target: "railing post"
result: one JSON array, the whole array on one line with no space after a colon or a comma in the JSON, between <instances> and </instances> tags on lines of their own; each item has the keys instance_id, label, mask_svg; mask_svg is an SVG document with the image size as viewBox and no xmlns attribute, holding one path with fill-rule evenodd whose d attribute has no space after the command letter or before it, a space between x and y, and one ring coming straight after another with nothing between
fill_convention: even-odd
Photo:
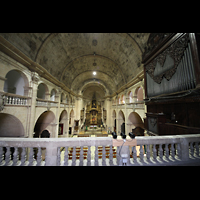
<instances>
[{"instance_id":1,"label":"railing post","mask_svg":"<svg viewBox=\"0 0 200 200\"><path fill-rule=\"evenodd\" d=\"M45 163L46 166L56 166L57 164L57 146L53 146L53 144L49 144L46 148L46 152Z\"/></svg>"},{"instance_id":2,"label":"railing post","mask_svg":"<svg viewBox=\"0 0 200 200\"><path fill-rule=\"evenodd\" d=\"M182 161L186 161L189 160L189 144L186 138L180 138L181 144L180 142L181 154L181 159Z\"/></svg>"}]
</instances>

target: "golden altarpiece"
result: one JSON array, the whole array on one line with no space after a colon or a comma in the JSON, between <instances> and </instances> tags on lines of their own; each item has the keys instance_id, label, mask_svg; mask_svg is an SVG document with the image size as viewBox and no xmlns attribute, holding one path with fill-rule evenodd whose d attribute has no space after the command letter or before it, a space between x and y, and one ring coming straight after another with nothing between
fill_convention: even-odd
<instances>
[{"instance_id":1,"label":"golden altarpiece","mask_svg":"<svg viewBox=\"0 0 200 200\"><path fill-rule=\"evenodd\" d=\"M101 105L99 105L96 99L96 95L94 94L91 102L88 106L87 104L86 113L85 125L88 126L95 125L100 126L102 123L102 116Z\"/></svg>"}]
</instances>

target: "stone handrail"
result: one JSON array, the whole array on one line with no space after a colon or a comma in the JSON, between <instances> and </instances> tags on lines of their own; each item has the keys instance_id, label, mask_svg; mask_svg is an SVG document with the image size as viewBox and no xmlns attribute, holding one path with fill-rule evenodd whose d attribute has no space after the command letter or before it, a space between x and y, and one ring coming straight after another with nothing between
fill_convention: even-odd
<instances>
[{"instance_id":1,"label":"stone handrail","mask_svg":"<svg viewBox=\"0 0 200 200\"><path fill-rule=\"evenodd\" d=\"M31 166L35 165L58 166L62 165L66 166L73 165L71 166L80 165L98 165L108 166L117 165L145 165L149 166L164 165L178 165L192 163L200 163L199 147L200 143L200 134L193 134L189 135L159 136L139 136L135 138L136 146L133 144L133 140L129 138L125 142L119 139L115 140L110 137L62 138L0 138L0 165L11 166ZM99 158L99 148L101 145L101 158ZM118 145L121 141L121 144L116 146L114 141L118 141ZM88 155L85 158L85 147ZM114 153L113 148L117 148L117 152ZM64 158L61 162L61 154ZM69 158L69 154L71 154L71 161ZM77 148L79 148L78 154L77 152ZM65 152L61 151L65 148Z\"/></svg>"}]
</instances>

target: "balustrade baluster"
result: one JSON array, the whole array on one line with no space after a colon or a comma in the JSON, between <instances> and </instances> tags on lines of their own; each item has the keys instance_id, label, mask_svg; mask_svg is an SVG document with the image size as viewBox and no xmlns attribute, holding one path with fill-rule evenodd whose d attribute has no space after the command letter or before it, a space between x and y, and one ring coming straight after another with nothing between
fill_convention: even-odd
<instances>
[{"instance_id":1,"label":"balustrade baluster","mask_svg":"<svg viewBox=\"0 0 200 200\"><path fill-rule=\"evenodd\" d=\"M102 158L102 166L106 166L106 156L105 145L103 145Z\"/></svg>"},{"instance_id":2,"label":"balustrade baluster","mask_svg":"<svg viewBox=\"0 0 200 200\"><path fill-rule=\"evenodd\" d=\"M5 166L8 166L11 159L9 158L11 158L10 153L10 147L6 147L5 161Z\"/></svg>"},{"instance_id":3,"label":"balustrade baluster","mask_svg":"<svg viewBox=\"0 0 200 200\"><path fill-rule=\"evenodd\" d=\"M72 160L72 166L75 166L76 164L76 147L74 145L73 147Z\"/></svg>"},{"instance_id":4,"label":"balustrade baluster","mask_svg":"<svg viewBox=\"0 0 200 200\"><path fill-rule=\"evenodd\" d=\"M29 160L29 166L32 166L33 165L34 155L33 147L30 147L29 158L28 162Z\"/></svg>"},{"instance_id":5,"label":"balustrade baluster","mask_svg":"<svg viewBox=\"0 0 200 200\"><path fill-rule=\"evenodd\" d=\"M154 161L158 161L156 159L157 157L156 144L153 144L153 157Z\"/></svg>"},{"instance_id":6,"label":"balustrade baluster","mask_svg":"<svg viewBox=\"0 0 200 200\"><path fill-rule=\"evenodd\" d=\"M57 164L55 165L60 166L60 152L61 154L60 149L58 146L57 151Z\"/></svg>"},{"instance_id":7,"label":"balustrade baluster","mask_svg":"<svg viewBox=\"0 0 200 200\"><path fill-rule=\"evenodd\" d=\"M68 147L65 147L64 161L64 166L68 166Z\"/></svg>"},{"instance_id":8,"label":"balustrade baluster","mask_svg":"<svg viewBox=\"0 0 200 200\"><path fill-rule=\"evenodd\" d=\"M163 153L162 144L159 144L159 157L162 162L163 159Z\"/></svg>"},{"instance_id":9,"label":"balustrade baluster","mask_svg":"<svg viewBox=\"0 0 200 200\"><path fill-rule=\"evenodd\" d=\"M3 152L3 147L0 147L0 167L2 165L3 161L3 156L4 150Z\"/></svg>"},{"instance_id":10,"label":"balustrade baluster","mask_svg":"<svg viewBox=\"0 0 200 200\"><path fill-rule=\"evenodd\" d=\"M169 151L168 144L165 144L165 157L168 161L169 157Z\"/></svg>"},{"instance_id":11,"label":"balustrade baluster","mask_svg":"<svg viewBox=\"0 0 200 200\"><path fill-rule=\"evenodd\" d=\"M8 104L8 97L6 96L5 95L4 102L5 105Z\"/></svg>"},{"instance_id":12,"label":"balustrade baluster","mask_svg":"<svg viewBox=\"0 0 200 200\"><path fill-rule=\"evenodd\" d=\"M98 163L98 146L95 146L95 166L96 166L100 165Z\"/></svg>"},{"instance_id":13,"label":"balustrade baluster","mask_svg":"<svg viewBox=\"0 0 200 200\"><path fill-rule=\"evenodd\" d=\"M195 142L195 153L196 157L199 157L199 147L198 142Z\"/></svg>"},{"instance_id":14,"label":"balustrade baluster","mask_svg":"<svg viewBox=\"0 0 200 200\"><path fill-rule=\"evenodd\" d=\"M178 142L176 145L176 156L174 156L178 159L181 159L181 151L180 144Z\"/></svg>"},{"instance_id":15,"label":"balustrade baluster","mask_svg":"<svg viewBox=\"0 0 200 200\"><path fill-rule=\"evenodd\" d=\"M113 152L112 145L110 145L110 148L109 155L110 153L109 158L109 163L111 167L113 164Z\"/></svg>"},{"instance_id":16,"label":"balustrade baluster","mask_svg":"<svg viewBox=\"0 0 200 200\"><path fill-rule=\"evenodd\" d=\"M175 150L173 142L171 145L170 156L174 161L175 158Z\"/></svg>"},{"instance_id":17,"label":"balustrade baluster","mask_svg":"<svg viewBox=\"0 0 200 200\"><path fill-rule=\"evenodd\" d=\"M132 149L133 155L132 153L134 164L137 163L137 155L136 146L133 146Z\"/></svg>"},{"instance_id":18,"label":"balustrade baluster","mask_svg":"<svg viewBox=\"0 0 200 200\"><path fill-rule=\"evenodd\" d=\"M150 160L150 145L146 145L146 156L148 163Z\"/></svg>"},{"instance_id":19,"label":"balustrade baluster","mask_svg":"<svg viewBox=\"0 0 200 200\"><path fill-rule=\"evenodd\" d=\"M21 166L24 166L25 165L26 157L26 148L24 147L22 148L21 159Z\"/></svg>"},{"instance_id":20,"label":"balustrade baluster","mask_svg":"<svg viewBox=\"0 0 200 200\"><path fill-rule=\"evenodd\" d=\"M12 104L12 97L9 96L9 100L8 104Z\"/></svg>"},{"instance_id":21,"label":"balustrade baluster","mask_svg":"<svg viewBox=\"0 0 200 200\"><path fill-rule=\"evenodd\" d=\"M12 104L15 104L15 98L13 96L12 100Z\"/></svg>"},{"instance_id":22,"label":"balustrade baluster","mask_svg":"<svg viewBox=\"0 0 200 200\"><path fill-rule=\"evenodd\" d=\"M13 160L13 166L16 166L18 161L19 161L18 148L16 147L14 147Z\"/></svg>"},{"instance_id":23,"label":"balustrade baluster","mask_svg":"<svg viewBox=\"0 0 200 200\"><path fill-rule=\"evenodd\" d=\"M42 155L41 148L42 147L38 147L37 160L37 166L41 166L41 162L42 158L41 153Z\"/></svg>"},{"instance_id":24,"label":"balustrade baluster","mask_svg":"<svg viewBox=\"0 0 200 200\"><path fill-rule=\"evenodd\" d=\"M87 166L91 166L91 146L88 146L87 159Z\"/></svg>"},{"instance_id":25,"label":"balustrade baluster","mask_svg":"<svg viewBox=\"0 0 200 200\"><path fill-rule=\"evenodd\" d=\"M194 151L193 142L190 142L190 150L189 150L191 158L192 157L194 157Z\"/></svg>"},{"instance_id":26,"label":"balustrade baluster","mask_svg":"<svg viewBox=\"0 0 200 200\"><path fill-rule=\"evenodd\" d=\"M140 162L144 162L144 154L143 145L140 145L140 155L139 153L140 157Z\"/></svg>"},{"instance_id":27,"label":"balustrade baluster","mask_svg":"<svg viewBox=\"0 0 200 200\"><path fill-rule=\"evenodd\" d=\"M83 146L81 146L81 148L79 160L80 162L79 161L79 166L83 166Z\"/></svg>"}]
</instances>

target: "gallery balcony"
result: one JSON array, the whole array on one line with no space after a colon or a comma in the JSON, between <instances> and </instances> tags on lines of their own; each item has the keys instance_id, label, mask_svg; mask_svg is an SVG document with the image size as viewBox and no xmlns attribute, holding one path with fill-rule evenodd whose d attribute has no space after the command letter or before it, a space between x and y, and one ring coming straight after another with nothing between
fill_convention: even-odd
<instances>
[{"instance_id":1,"label":"gallery balcony","mask_svg":"<svg viewBox=\"0 0 200 200\"><path fill-rule=\"evenodd\" d=\"M59 138L0 138L0 165L3 166L119 166L123 165L130 166L160 166L183 165L200 165L200 156L199 152L200 138L200 134L192 134L188 135L160 136L138 136L134 139L128 138L125 143L121 138L115 139L111 137L103 137Z\"/></svg>"}]
</instances>

